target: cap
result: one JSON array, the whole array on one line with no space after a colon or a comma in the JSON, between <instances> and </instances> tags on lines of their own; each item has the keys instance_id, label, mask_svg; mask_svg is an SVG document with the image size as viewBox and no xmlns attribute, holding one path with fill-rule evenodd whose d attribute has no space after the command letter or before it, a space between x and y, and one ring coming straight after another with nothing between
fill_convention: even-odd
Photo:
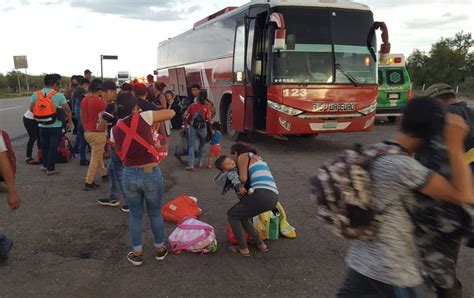
<instances>
[{"instance_id":1,"label":"cap","mask_svg":"<svg viewBox=\"0 0 474 298\"><path fill-rule=\"evenodd\" d=\"M115 83L111 81L104 81L106 82L102 83L101 88L102 91L112 90L116 90L117 88Z\"/></svg>"},{"instance_id":2,"label":"cap","mask_svg":"<svg viewBox=\"0 0 474 298\"><path fill-rule=\"evenodd\" d=\"M92 74L92 72L88 69L87 68L84 72L84 74Z\"/></svg>"},{"instance_id":3,"label":"cap","mask_svg":"<svg viewBox=\"0 0 474 298\"><path fill-rule=\"evenodd\" d=\"M442 95L451 93L454 97L455 95L455 93L451 86L445 83L437 83L432 85L425 90L425 95L428 96L433 97L437 97Z\"/></svg>"},{"instance_id":4,"label":"cap","mask_svg":"<svg viewBox=\"0 0 474 298\"><path fill-rule=\"evenodd\" d=\"M139 97L145 96L147 93L147 89L146 85L142 83L139 83L134 85L134 91L136 96Z\"/></svg>"}]
</instances>

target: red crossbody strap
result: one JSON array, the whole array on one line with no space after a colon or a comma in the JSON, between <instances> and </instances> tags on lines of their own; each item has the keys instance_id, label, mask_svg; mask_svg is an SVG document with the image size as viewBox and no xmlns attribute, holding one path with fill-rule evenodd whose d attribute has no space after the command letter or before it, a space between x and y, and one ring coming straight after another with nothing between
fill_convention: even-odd
<instances>
[{"instance_id":1,"label":"red crossbody strap","mask_svg":"<svg viewBox=\"0 0 474 298\"><path fill-rule=\"evenodd\" d=\"M124 159L130 147L133 140L137 141L140 145L148 149L146 150L155 157L158 157L159 153L154 146L150 144L142 137L137 133L137 130L140 117L140 114L134 114L131 119L131 124L128 128L122 120L117 123L117 127L123 131L125 135L125 139L123 143L121 154L122 154L122 159Z\"/></svg>"}]
</instances>

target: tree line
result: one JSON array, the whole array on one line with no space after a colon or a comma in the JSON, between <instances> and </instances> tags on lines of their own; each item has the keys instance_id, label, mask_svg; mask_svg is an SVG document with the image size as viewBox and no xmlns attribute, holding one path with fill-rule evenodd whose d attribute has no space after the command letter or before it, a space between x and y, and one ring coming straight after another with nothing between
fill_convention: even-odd
<instances>
[{"instance_id":1,"label":"tree line","mask_svg":"<svg viewBox=\"0 0 474 298\"><path fill-rule=\"evenodd\" d=\"M474 40L471 33L465 33L461 31L455 34L455 36L450 38L442 38L433 44L428 52L422 51L415 49L407 60L407 67L411 78L415 88L421 89L424 86L428 86L434 83L444 82L449 84L456 88L459 86L459 92L474 93L474 52L471 50L474 45Z\"/></svg>"}]
</instances>

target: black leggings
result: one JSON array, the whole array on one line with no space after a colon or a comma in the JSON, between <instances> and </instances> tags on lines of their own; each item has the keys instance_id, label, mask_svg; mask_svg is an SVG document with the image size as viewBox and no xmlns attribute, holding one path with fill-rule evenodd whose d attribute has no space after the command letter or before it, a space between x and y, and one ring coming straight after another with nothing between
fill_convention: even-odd
<instances>
[{"instance_id":1,"label":"black leggings","mask_svg":"<svg viewBox=\"0 0 474 298\"><path fill-rule=\"evenodd\" d=\"M278 201L278 195L272 191L265 189L256 189L252 194L248 194L244 197L227 212L228 220L238 244L239 248L244 250L247 246L244 235L244 229L249 233L253 240L254 244L258 246L264 243L255 229L251 220L255 216L267 211L273 210L276 206Z\"/></svg>"},{"instance_id":2,"label":"black leggings","mask_svg":"<svg viewBox=\"0 0 474 298\"><path fill-rule=\"evenodd\" d=\"M27 145L26 157L29 158L33 158L32 153L34 144L36 141L38 150L41 146L39 128L38 123L36 120L23 117L23 122L26 129L29 137Z\"/></svg>"}]
</instances>

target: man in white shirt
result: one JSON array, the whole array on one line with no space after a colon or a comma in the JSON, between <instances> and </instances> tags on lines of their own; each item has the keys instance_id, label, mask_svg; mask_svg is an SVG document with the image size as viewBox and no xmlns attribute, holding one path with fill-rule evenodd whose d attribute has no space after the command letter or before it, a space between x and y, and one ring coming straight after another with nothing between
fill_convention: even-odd
<instances>
[{"instance_id":1,"label":"man in white shirt","mask_svg":"<svg viewBox=\"0 0 474 298\"><path fill-rule=\"evenodd\" d=\"M13 210L19 208L21 200L16 190L15 179L13 171L11 167L10 162L7 156L7 148L3 139L2 135L0 133L0 176L2 176L5 181L7 187L8 197L8 204ZM7 261L8 253L12 246L13 242L4 235L0 233L0 266Z\"/></svg>"}]
</instances>

